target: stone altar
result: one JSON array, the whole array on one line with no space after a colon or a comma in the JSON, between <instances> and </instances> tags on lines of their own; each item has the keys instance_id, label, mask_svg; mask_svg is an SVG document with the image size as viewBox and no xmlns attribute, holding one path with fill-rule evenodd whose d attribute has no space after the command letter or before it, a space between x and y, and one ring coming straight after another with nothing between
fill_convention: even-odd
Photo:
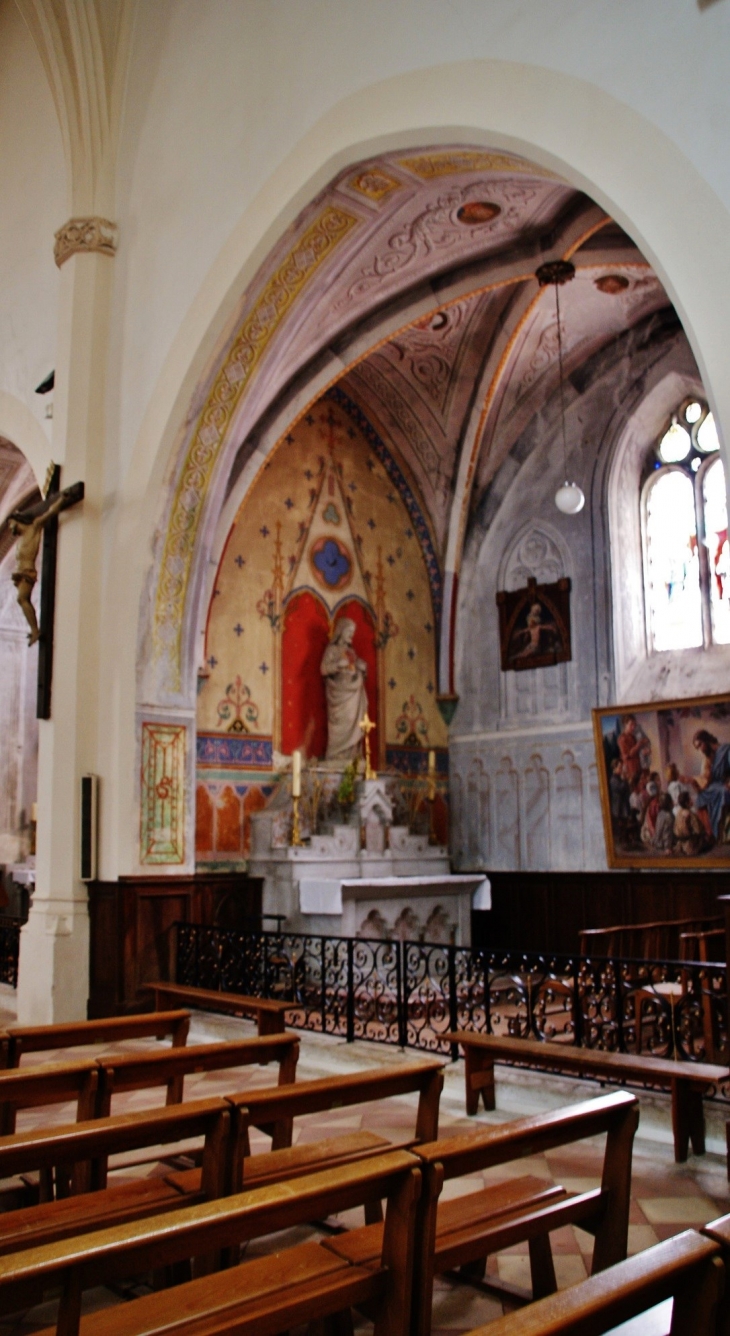
<instances>
[{"instance_id":1,"label":"stone altar","mask_svg":"<svg viewBox=\"0 0 730 1336\"><path fill-rule=\"evenodd\" d=\"M251 816L252 839L249 874L264 878L263 913L284 916L288 930L336 936L393 937L454 942L469 946L472 899L479 895L478 908L490 908L489 883L483 874L452 876L447 848L431 843L427 834L412 833L406 825L393 824L393 805L386 780L381 776L359 782L357 796L350 819L332 825L321 833L313 833L299 846L291 846L291 797L289 784L282 784L267 808Z\"/></svg>"}]
</instances>

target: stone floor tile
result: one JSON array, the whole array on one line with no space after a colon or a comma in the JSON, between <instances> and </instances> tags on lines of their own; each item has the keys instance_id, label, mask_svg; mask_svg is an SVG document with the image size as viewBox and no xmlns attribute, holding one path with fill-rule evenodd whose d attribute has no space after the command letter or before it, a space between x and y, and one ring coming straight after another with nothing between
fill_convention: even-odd
<instances>
[{"instance_id":1,"label":"stone floor tile","mask_svg":"<svg viewBox=\"0 0 730 1336\"><path fill-rule=\"evenodd\" d=\"M715 1205L705 1197L693 1196L666 1196L640 1200L640 1204L650 1224L671 1224L681 1227L685 1227L705 1224L714 1215Z\"/></svg>"}]
</instances>

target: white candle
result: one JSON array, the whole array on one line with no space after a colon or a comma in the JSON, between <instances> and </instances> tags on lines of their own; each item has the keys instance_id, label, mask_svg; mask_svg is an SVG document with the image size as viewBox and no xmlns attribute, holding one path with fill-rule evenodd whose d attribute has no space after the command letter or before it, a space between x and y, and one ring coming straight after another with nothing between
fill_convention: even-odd
<instances>
[{"instance_id":1,"label":"white candle","mask_svg":"<svg viewBox=\"0 0 730 1336\"><path fill-rule=\"evenodd\" d=\"M33 824L37 824L37 803L33 802L31 808L31 821Z\"/></svg>"},{"instance_id":2,"label":"white candle","mask_svg":"<svg viewBox=\"0 0 730 1336\"><path fill-rule=\"evenodd\" d=\"M430 750L428 756L428 770L431 774L435 773L436 767L436 755L434 750Z\"/></svg>"},{"instance_id":3,"label":"white candle","mask_svg":"<svg viewBox=\"0 0 730 1336\"><path fill-rule=\"evenodd\" d=\"M301 796L301 751L295 750L292 756L292 796L298 798Z\"/></svg>"}]
</instances>

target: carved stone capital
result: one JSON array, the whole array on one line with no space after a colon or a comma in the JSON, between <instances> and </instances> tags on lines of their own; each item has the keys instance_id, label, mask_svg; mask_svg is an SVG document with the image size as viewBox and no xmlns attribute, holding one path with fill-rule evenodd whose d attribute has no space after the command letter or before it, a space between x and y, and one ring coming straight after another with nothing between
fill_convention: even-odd
<instances>
[{"instance_id":1,"label":"carved stone capital","mask_svg":"<svg viewBox=\"0 0 730 1336\"><path fill-rule=\"evenodd\" d=\"M101 217L70 218L55 234L54 257L58 268L73 254L79 252L99 252L113 257L117 249L118 231L117 225Z\"/></svg>"}]
</instances>

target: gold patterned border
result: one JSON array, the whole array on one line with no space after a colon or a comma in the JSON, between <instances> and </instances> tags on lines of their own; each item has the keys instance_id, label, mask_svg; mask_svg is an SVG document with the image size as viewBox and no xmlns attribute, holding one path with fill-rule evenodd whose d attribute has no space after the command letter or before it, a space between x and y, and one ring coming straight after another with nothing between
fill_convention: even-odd
<instances>
[{"instance_id":1,"label":"gold patterned border","mask_svg":"<svg viewBox=\"0 0 730 1336\"><path fill-rule=\"evenodd\" d=\"M442 152L425 154L398 160L398 165L425 180L442 176L473 171L488 171L513 172L546 178L559 179L554 173L539 167L523 159L504 154L474 150L452 150Z\"/></svg>"},{"instance_id":2,"label":"gold patterned border","mask_svg":"<svg viewBox=\"0 0 730 1336\"><path fill-rule=\"evenodd\" d=\"M339 207L328 206L308 227L267 282L252 311L247 314L210 391L187 450L174 497L162 558L156 597L153 636L154 653L170 655L173 681L169 684L172 690L180 690L180 658L182 623L194 548L203 505L217 456L235 410L258 362L275 332L313 274L357 223L359 219Z\"/></svg>"}]
</instances>

